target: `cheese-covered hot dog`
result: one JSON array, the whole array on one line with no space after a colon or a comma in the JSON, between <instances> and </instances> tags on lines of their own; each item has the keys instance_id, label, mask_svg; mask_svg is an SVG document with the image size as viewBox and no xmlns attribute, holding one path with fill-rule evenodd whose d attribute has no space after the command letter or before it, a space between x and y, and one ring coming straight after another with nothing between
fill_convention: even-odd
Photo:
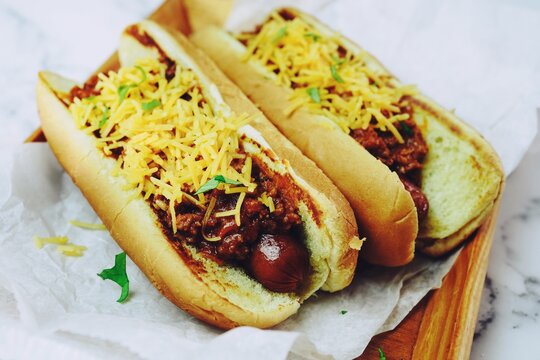
<instances>
[{"instance_id":1,"label":"cheese-covered hot dog","mask_svg":"<svg viewBox=\"0 0 540 360\"><path fill-rule=\"evenodd\" d=\"M302 12L289 8L277 10L252 31L232 34L217 28L204 29L192 35L192 40L209 54L224 71L261 109L275 125L331 178L351 203L360 227L366 232L367 239L361 255L373 263L393 266L405 264L413 258L416 238L420 250L430 255L441 255L456 247L482 223L500 194L503 175L497 155L482 137L451 113L420 94L414 87L401 85L376 59L344 37Z\"/></svg>"},{"instance_id":2,"label":"cheese-covered hot dog","mask_svg":"<svg viewBox=\"0 0 540 360\"><path fill-rule=\"evenodd\" d=\"M339 192L314 164L293 147L217 69L178 34L173 36L152 22L144 22L127 28L122 37L119 50L121 66L117 70L99 74L80 86L51 73L41 73L38 88L38 104L43 130L54 153L94 208L115 239L158 289L173 302L198 318L223 328L245 325L267 327L277 324L296 312L302 301L321 288L330 291L340 290L351 282L356 264L357 252L362 242L358 239L352 210Z\"/></svg>"}]
</instances>

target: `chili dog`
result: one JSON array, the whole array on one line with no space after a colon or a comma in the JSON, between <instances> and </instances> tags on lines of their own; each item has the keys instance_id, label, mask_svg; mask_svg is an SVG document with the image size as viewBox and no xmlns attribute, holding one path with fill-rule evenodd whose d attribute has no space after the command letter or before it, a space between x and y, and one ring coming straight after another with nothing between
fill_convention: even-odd
<instances>
[{"instance_id":1,"label":"chili dog","mask_svg":"<svg viewBox=\"0 0 540 360\"><path fill-rule=\"evenodd\" d=\"M179 34L170 34L156 24L148 21L131 26L123 33L119 48L120 66L116 70L99 74L80 86L49 72L40 72L37 93L37 98L42 127L53 152L88 200L118 243L158 289L176 305L202 320L222 328L244 325L270 327L282 321L297 311L301 303L318 289L337 291L347 286L352 279L361 242L358 235L352 210L342 195L314 164L280 134L231 82L208 60Z\"/></svg>"},{"instance_id":2,"label":"chili dog","mask_svg":"<svg viewBox=\"0 0 540 360\"><path fill-rule=\"evenodd\" d=\"M418 92L414 87L402 85L372 56L353 43L309 16L294 9L284 8L275 11L252 31L233 34L217 28L204 29L192 35L191 39L208 54L284 134L322 169L342 191L353 207L359 226L368 236L361 255L372 263L395 266L407 263L413 258L415 246L428 255L440 256L457 247L483 222L501 192L503 175L499 159L488 143L475 131L455 116Z\"/></svg>"}]
</instances>

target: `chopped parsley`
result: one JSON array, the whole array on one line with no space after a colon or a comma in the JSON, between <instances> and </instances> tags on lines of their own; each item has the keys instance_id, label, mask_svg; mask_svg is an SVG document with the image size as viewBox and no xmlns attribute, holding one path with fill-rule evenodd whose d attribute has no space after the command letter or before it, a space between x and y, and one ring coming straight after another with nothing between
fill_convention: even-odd
<instances>
[{"instance_id":1,"label":"chopped parsley","mask_svg":"<svg viewBox=\"0 0 540 360\"><path fill-rule=\"evenodd\" d=\"M346 310L341 310L340 314L341 313L343 315L347 314L349 312Z\"/></svg>"},{"instance_id":2,"label":"chopped parsley","mask_svg":"<svg viewBox=\"0 0 540 360\"><path fill-rule=\"evenodd\" d=\"M414 134L414 132L412 128L407 125L404 121L400 121L399 124L404 134L410 137L412 137Z\"/></svg>"},{"instance_id":3,"label":"chopped parsley","mask_svg":"<svg viewBox=\"0 0 540 360\"><path fill-rule=\"evenodd\" d=\"M146 81L147 77L145 70L141 67L142 66L137 65L134 67L137 68L141 73L141 79L137 85L140 85Z\"/></svg>"},{"instance_id":4,"label":"chopped parsley","mask_svg":"<svg viewBox=\"0 0 540 360\"><path fill-rule=\"evenodd\" d=\"M333 78L339 83L343 83L345 82L342 77L341 77L337 71L337 69L335 65L330 65L330 70Z\"/></svg>"},{"instance_id":5,"label":"chopped parsley","mask_svg":"<svg viewBox=\"0 0 540 360\"><path fill-rule=\"evenodd\" d=\"M107 121L109 116L109 107L105 107L103 114L98 126L99 126L100 129Z\"/></svg>"},{"instance_id":6,"label":"chopped parsley","mask_svg":"<svg viewBox=\"0 0 540 360\"><path fill-rule=\"evenodd\" d=\"M310 38L315 42L317 42L321 37L321 36L312 32L306 32L308 33L304 34L305 37Z\"/></svg>"},{"instance_id":7,"label":"chopped parsley","mask_svg":"<svg viewBox=\"0 0 540 360\"><path fill-rule=\"evenodd\" d=\"M144 70L141 66L136 65L135 68L137 68L141 73L141 80L136 84L125 84L121 85L118 87L117 92L119 96L119 103L122 103L125 98L126 98L129 91L129 90L138 86L145 82L147 78L146 72Z\"/></svg>"},{"instance_id":8,"label":"chopped parsley","mask_svg":"<svg viewBox=\"0 0 540 360\"><path fill-rule=\"evenodd\" d=\"M120 85L117 90L117 92L119 96L119 103L122 103L127 96L129 90L136 87L138 85L132 84L123 84L125 85Z\"/></svg>"},{"instance_id":9,"label":"chopped parsley","mask_svg":"<svg viewBox=\"0 0 540 360\"><path fill-rule=\"evenodd\" d=\"M126 271L126 253L122 252L115 256L115 264L112 268L104 269L101 273L96 274L104 280L111 280L119 285L122 289L121 294L117 302L121 303L127 299L129 292L129 280Z\"/></svg>"},{"instance_id":10,"label":"chopped parsley","mask_svg":"<svg viewBox=\"0 0 540 360\"><path fill-rule=\"evenodd\" d=\"M318 88L315 88L311 87L306 90L311 99L316 103L320 104L321 100L320 95Z\"/></svg>"},{"instance_id":11,"label":"chopped parsley","mask_svg":"<svg viewBox=\"0 0 540 360\"><path fill-rule=\"evenodd\" d=\"M196 191L194 195L196 195L210 191L218 187L220 183L230 184L235 185L239 185L243 184L241 182L229 179L221 175L216 175L218 176L215 176L209 180Z\"/></svg>"},{"instance_id":12,"label":"chopped parsley","mask_svg":"<svg viewBox=\"0 0 540 360\"><path fill-rule=\"evenodd\" d=\"M276 32L276 35L273 40L274 45L275 44L277 43L287 35L287 27L285 26L281 28Z\"/></svg>"},{"instance_id":13,"label":"chopped parsley","mask_svg":"<svg viewBox=\"0 0 540 360\"><path fill-rule=\"evenodd\" d=\"M336 64L339 65L344 64L342 63L346 62L346 58L342 58L338 56L334 55L331 56L331 57Z\"/></svg>"},{"instance_id":14,"label":"chopped parsley","mask_svg":"<svg viewBox=\"0 0 540 360\"><path fill-rule=\"evenodd\" d=\"M150 111L157 107L161 105L161 103L159 100L155 99L149 102L142 103L142 109L145 111Z\"/></svg>"},{"instance_id":15,"label":"chopped parsley","mask_svg":"<svg viewBox=\"0 0 540 360\"><path fill-rule=\"evenodd\" d=\"M378 350L379 356L379 360L385 360L387 359L385 354L381 347L379 347Z\"/></svg>"}]
</instances>

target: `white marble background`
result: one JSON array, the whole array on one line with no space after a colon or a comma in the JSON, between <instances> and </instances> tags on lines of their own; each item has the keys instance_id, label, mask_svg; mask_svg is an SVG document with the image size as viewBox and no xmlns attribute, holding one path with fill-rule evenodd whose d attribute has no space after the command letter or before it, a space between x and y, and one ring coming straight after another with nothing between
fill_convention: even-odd
<instances>
[{"instance_id":1,"label":"white marble background","mask_svg":"<svg viewBox=\"0 0 540 360\"><path fill-rule=\"evenodd\" d=\"M70 0L0 0L0 37L3 45L0 54L0 89L0 160L3 167L8 162L13 148L39 125L34 102L34 89L37 72L41 69L50 69L76 79L83 79L115 49L118 40L117 36L126 25L144 17L160 4L161 0L98 0L92 1ZM482 303L471 359L481 359L540 358L540 263L537 258L540 253L540 156L540 138L538 138L518 168L509 178L504 196ZM540 3L533 0L520 0L519 3L533 11L540 11ZM540 33L522 34L531 38L531 46L537 46ZM10 299L3 298L0 291L0 307L8 303ZM386 349L391 360L391 349Z\"/></svg>"}]
</instances>

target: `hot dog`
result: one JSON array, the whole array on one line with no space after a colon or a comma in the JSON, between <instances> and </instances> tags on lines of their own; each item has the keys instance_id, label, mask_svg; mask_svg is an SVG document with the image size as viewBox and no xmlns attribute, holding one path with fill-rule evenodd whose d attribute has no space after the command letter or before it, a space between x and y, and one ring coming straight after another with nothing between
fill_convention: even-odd
<instances>
[{"instance_id":1,"label":"hot dog","mask_svg":"<svg viewBox=\"0 0 540 360\"><path fill-rule=\"evenodd\" d=\"M440 256L457 247L483 222L502 190L503 174L499 159L489 144L475 131L449 112L418 92L414 87L403 85L372 56L347 39L322 24L312 17L294 9L286 8L274 11L265 22L248 32L233 34L217 28L202 29L190 38L208 54L284 134L321 168L343 192L353 207L359 226L367 236L361 255L370 262L390 266L406 265L413 258L415 246L428 255Z\"/></svg>"},{"instance_id":2,"label":"hot dog","mask_svg":"<svg viewBox=\"0 0 540 360\"><path fill-rule=\"evenodd\" d=\"M289 143L219 70L179 34L170 34L153 22L143 22L127 28L122 36L119 49L120 66L112 72L98 74L82 86L46 71L39 74L37 98L42 127L53 152L88 200L118 243L161 292L175 304L198 318L222 328L249 325L263 328L273 326L296 312L303 301L319 289L336 292L351 283L355 268L358 250L361 246L351 209L342 195L314 164Z\"/></svg>"}]
</instances>

